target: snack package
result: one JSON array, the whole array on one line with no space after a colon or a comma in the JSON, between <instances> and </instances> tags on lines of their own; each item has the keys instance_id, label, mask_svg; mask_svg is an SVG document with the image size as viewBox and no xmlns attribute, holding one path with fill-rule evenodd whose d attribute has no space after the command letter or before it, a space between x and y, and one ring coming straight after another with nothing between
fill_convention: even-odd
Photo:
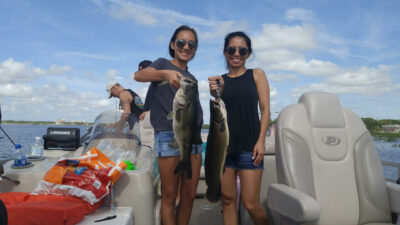
<instances>
[{"instance_id":1,"label":"snack package","mask_svg":"<svg viewBox=\"0 0 400 225\"><path fill-rule=\"evenodd\" d=\"M105 197L110 193L110 186L118 180L127 166L124 162L118 162L118 164L112 161L98 149L94 147L79 159L65 159L58 162L48 171L32 193L34 195L42 194L59 195L79 197L93 205Z\"/></svg>"}]
</instances>

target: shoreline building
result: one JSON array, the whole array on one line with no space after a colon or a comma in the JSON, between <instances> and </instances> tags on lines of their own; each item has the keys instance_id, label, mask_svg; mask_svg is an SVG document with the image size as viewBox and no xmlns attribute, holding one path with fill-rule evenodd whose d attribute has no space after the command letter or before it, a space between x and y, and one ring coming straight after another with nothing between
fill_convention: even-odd
<instances>
[{"instance_id":1,"label":"shoreline building","mask_svg":"<svg viewBox=\"0 0 400 225\"><path fill-rule=\"evenodd\" d=\"M388 133L400 133L400 125L396 124L391 124L389 125L382 125L382 127L381 127L383 132Z\"/></svg>"}]
</instances>

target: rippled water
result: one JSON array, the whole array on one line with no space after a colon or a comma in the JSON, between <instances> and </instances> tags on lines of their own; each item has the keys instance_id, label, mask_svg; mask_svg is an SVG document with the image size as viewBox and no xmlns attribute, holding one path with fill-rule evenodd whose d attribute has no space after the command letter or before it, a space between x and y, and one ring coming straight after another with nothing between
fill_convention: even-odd
<instances>
[{"instance_id":1,"label":"rippled water","mask_svg":"<svg viewBox=\"0 0 400 225\"><path fill-rule=\"evenodd\" d=\"M48 127L71 127L80 128L81 136L86 132L86 126L70 126L48 125L8 125L2 124L1 126L7 133L15 143L18 143L22 145L22 149L25 153L29 153L30 147L33 143L36 136L41 137L46 134ZM376 146L379 154L381 158L381 160L400 163L400 139L396 142L386 142L379 140L373 140ZM11 157L11 151L15 148L12 144L7 138L1 130L0 133L0 142L0 158ZM396 179L399 177L397 173L397 168L390 167L384 166L384 170L385 176L389 178ZM202 132L207 132L207 130L202 130Z\"/></svg>"},{"instance_id":2,"label":"rippled water","mask_svg":"<svg viewBox=\"0 0 400 225\"><path fill-rule=\"evenodd\" d=\"M69 127L80 128L80 132L81 136L86 132L86 126L71 126L49 125L10 125L2 124L1 126L3 129L14 142L22 145L22 151L28 154L30 151L30 147L34 142L36 136L43 137L47 132L47 127ZM0 145L0 158L11 157L12 153L11 152L14 148L13 144L9 141L5 134L0 130Z\"/></svg>"}]
</instances>

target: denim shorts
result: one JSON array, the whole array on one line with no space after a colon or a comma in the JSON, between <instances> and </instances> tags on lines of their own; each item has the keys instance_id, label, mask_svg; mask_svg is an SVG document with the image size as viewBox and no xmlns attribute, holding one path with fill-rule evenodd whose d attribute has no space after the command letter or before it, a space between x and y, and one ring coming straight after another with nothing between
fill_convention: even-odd
<instances>
[{"instance_id":1,"label":"denim shorts","mask_svg":"<svg viewBox=\"0 0 400 225\"><path fill-rule=\"evenodd\" d=\"M155 148L157 157L176 156L180 156L180 150L171 148L168 144L173 140L174 135L173 131L163 131L159 132L155 132L154 136L155 142ZM192 153L190 154L200 154L202 151L202 145L193 145L192 148Z\"/></svg>"},{"instance_id":2,"label":"denim shorts","mask_svg":"<svg viewBox=\"0 0 400 225\"><path fill-rule=\"evenodd\" d=\"M262 160L258 166L254 166L254 161L252 158L253 152L242 152L238 153L229 153L226 157L225 163L225 167L232 168L238 170L255 169L259 169L263 170L264 166L264 161Z\"/></svg>"}]
</instances>

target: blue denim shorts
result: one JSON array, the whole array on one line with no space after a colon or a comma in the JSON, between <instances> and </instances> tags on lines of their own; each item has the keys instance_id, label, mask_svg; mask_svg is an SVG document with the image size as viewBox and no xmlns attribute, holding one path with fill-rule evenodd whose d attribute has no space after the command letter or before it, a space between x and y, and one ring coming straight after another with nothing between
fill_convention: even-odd
<instances>
[{"instance_id":1,"label":"blue denim shorts","mask_svg":"<svg viewBox=\"0 0 400 225\"><path fill-rule=\"evenodd\" d=\"M225 167L232 168L238 170L255 169L259 169L263 170L264 166L264 161L262 160L260 164L257 166L254 165L254 161L252 158L253 152L241 152L239 153L229 153L226 157L225 163Z\"/></svg>"},{"instance_id":2,"label":"blue denim shorts","mask_svg":"<svg viewBox=\"0 0 400 225\"><path fill-rule=\"evenodd\" d=\"M154 136L155 142L155 148L157 157L176 156L180 156L180 150L171 148L168 144L173 140L174 135L173 131L163 131L159 132L155 132ZM193 145L192 148L192 153L190 154L200 154L202 151L202 145Z\"/></svg>"}]
</instances>

